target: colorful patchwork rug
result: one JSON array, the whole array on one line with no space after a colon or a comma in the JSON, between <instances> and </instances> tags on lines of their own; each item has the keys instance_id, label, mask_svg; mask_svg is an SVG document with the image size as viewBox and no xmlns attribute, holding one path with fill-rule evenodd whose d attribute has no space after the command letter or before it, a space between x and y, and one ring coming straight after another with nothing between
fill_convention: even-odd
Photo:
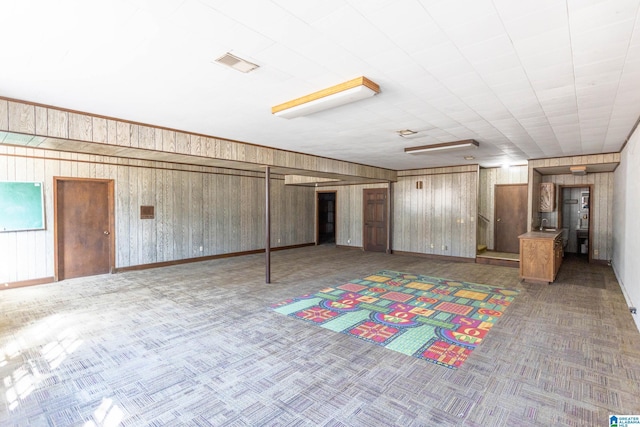
<instances>
[{"instance_id":1,"label":"colorful patchwork rug","mask_svg":"<svg viewBox=\"0 0 640 427\"><path fill-rule=\"evenodd\" d=\"M316 293L286 300L272 306L276 312L358 338L412 356L453 369L459 367L482 341L490 329L520 291L394 271L384 270L373 275L338 286L323 289Z\"/></svg>"}]
</instances>

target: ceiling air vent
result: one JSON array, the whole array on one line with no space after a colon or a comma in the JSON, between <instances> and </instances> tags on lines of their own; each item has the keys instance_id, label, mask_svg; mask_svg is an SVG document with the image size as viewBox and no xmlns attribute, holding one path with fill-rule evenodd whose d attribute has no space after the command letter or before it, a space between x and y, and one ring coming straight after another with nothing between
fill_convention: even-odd
<instances>
[{"instance_id":1,"label":"ceiling air vent","mask_svg":"<svg viewBox=\"0 0 640 427\"><path fill-rule=\"evenodd\" d=\"M242 72L247 73L256 69L259 67L258 65L245 60L229 53L227 53L215 61L217 62Z\"/></svg>"}]
</instances>

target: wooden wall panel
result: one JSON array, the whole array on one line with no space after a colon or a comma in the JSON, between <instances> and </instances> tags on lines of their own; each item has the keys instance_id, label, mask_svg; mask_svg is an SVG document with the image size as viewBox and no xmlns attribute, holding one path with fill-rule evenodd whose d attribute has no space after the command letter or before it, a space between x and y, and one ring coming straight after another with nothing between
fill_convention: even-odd
<instances>
[{"instance_id":1,"label":"wooden wall panel","mask_svg":"<svg viewBox=\"0 0 640 427\"><path fill-rule=\"evenodd\" d=\"M264 176L256 173L224 171L210 168L69 153L0 145L0 180L31 180L44 182L46 230L38 231L0 233L0 245L4 256L0 258L0 283L13 282L54 276L53 240L53 176L115 179L116 268L203 256L254 250L264 248ZM314 187L285 187L283 177L272 177L272 205L277 214L272 219L272 228L278 232L272 235L274 247L279 246L312 243L314 236ZM142 221L139 216L140 205L155 205L156 219Z\"/></svg>"},{"instance_id":2,"label":"wooden wall panel","mask_svg":"<svg viewBox=\"0 0 640 427\"><path fill-rule=\"evenodd\" d=\"M541 176L541 182L552 182L556 185L593 185L593 194L590 195L590 202L591 206L590 210L592 231L591 234L593 240L590 244L592 248L592 259L609 260L612 258L613 220L613 200L614 184L613 180L614 172L608 172L606 173L590 173L584 176L576 176L568 174L560 175L547 175ZM554 212L541 214L537 212L533 213L535 224L539 224L541 216L547 218L550 225L557 225L557 208ZM538 210L535 206L533 210Z\"/></svg>"},{"instance_id":3,"label":"wooden wall panel","mask_svg":"<svg viewBox=\"0 0 640 427\"><path fill-rule=\"evenodd\" d=\"M430 170L413 171L410 176L399 176L398 182L394 184L393 201L393 250L400 251L470 258L475 258L477 201L478 173L467 169L439 168L437 172ZM422 189L417 188L416 182L422 182Z\"/></svg>"},{"instance_id":4,"label":"wooden wall panel","mask_svg":"<svg viewBox=\"0 0 640 427\"><path fill-rule=\"evenodd\" d=\"M336 191L336 244L342 246L363 247L363 190L371 188L387 188L387 184L367 184L365 185L333 186L323 187L317 191ZM311 215L315 218L315 213L312 209Z\"/></svg>"},{"instance_id":5,"label":"wooden wall panel","mask_svg":"<svg viewBox=\"0 0 640 427\"><path fill-rule=\"evenodd\" d=\"M99 142L110 145L176 152L189 155L208 156L225 160L246 161L255 164L330 172L365 177L377 180L394 181L396 177L395 171L336 160L322 159L322 166L319 159L313 156L233 141L221 140L196 134L163 129L151 126L100 117L90 114L60 109L55 107L39 106L20 101L0 98L0 131L9 131L42 137L69 138L84 142ZM38 145L45 138L37 139ZM162 143L158 138L162 133Z\"/></svg>"}]
</instances>

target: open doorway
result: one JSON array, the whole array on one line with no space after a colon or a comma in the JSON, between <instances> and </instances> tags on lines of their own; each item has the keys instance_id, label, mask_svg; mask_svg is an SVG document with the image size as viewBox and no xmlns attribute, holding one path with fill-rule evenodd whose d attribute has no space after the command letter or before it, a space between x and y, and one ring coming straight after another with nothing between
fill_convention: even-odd
<instances>
[{"instance_id":1,"label":"open doorway","mask_svg":"<svg viewBox=\"0 0 640 427\"><path fill-rule=\"evenodd\" d=\"M335 244L336 240L336 225L335 221L336 217L336 193L334 190L329 192L317 192L317 215L318 221L317 244Z\"/></svg>"},{"instance_id":2,"label":"open doorway","mask_svg":"<svg viewBox=\"0 0 640 427\"><path fill-rule=\"evenodd\" d=\"M563 248L565 254L574 254L579 258L590 263L592 255L591 210L591 205L590 201L593 197L593 185L561 185L558 189L559 196L558 211L558 226L562 228L563 236Z\"/></svg>"}]
</instances>

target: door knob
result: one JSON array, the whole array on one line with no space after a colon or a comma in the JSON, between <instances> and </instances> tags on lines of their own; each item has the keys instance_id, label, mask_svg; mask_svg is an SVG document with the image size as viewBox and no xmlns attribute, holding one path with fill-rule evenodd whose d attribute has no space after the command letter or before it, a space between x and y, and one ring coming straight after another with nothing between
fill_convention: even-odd
<instances>
[{"instance_id":1,"label":"door knob","mask_svg":"<svg viewBox=\"0 0 640 427\"><path fill-rule=\"evenodd\" d=\"M110 234L110 232L106 230L103 232L103 234L108 235Z\"/></svg>"},{"instance_id":2,"label":"door knob","mask_svg":"<svg viewBox=\"0 0 640 427\"><path fill-rule=\"evenodd\" d=\"M501 220L501 218L497 218L497 220L495 221L500 222Z\"/></svg>"}]
</instances>

